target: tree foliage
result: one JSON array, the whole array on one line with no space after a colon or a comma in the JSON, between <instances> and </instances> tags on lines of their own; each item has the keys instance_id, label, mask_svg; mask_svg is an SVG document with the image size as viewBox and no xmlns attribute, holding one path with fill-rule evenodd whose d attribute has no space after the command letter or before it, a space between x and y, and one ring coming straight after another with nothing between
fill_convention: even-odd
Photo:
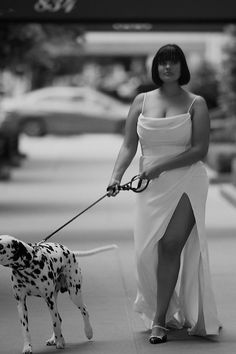
<instances>
[{"instance_id":1,"label":"tree foliage","mask_svg":"<svg viewBox=\"0 0 236 354\"><path fill-rule=\"evenodd\" d=\"M1 70L6 69L13 69L16 65L24 62L24 57L27 52L33 48L34 44L38 41L39 31L38 33L39 28L34 25L27 25L7 23L0 23L0 44L1 42L0 51L0 66Z\"/></svg>"},{"instance_id":2,"label":"tree foliage","mask_svg":"<svg viewBox=\"0 0 236 354\"><path fill-rule=\"evenodd\" d=\"M236 25L231 25L226 27L225 31L227 39L222 49L223 51L223 56L221 72L220 79L220 89L219 102L223 110L227 112L228 115L236 117Z\"/></svg>"},{"instance_id":3,"label":"tree foliage","mask_svg":"<svg viewBox=\"0 0 236 354\"><path fill-rule=\"evenodd\" d=\"M23 70L32 72L33 87L35 88L43 85L43 81L55 74L57 70L64 71L61 66L65 62L59 57L72 57L80 54L82 41L77 39L83 38L83 32L79 25L71 24L63 24L15 23L2 23L0 26L0 70L7 69L13 71ZM65 70L71 70L70 66L66 65Z\"/></svg>"},{"instance_id":4,"label":"tree foliage","mask_svg":"<svg viewBox=\"0 0 236 354\"><path fill-rule=\"evenodd\" d=\"M218 100L218 84L217 71L214 65L210 62L204 59L199 64L193 71L191 74L192 77L190 87L195 94L203 96L205 99L209 108L209 109L214 108L218 105L217 98Z\"/></svg>"}]
</instances>

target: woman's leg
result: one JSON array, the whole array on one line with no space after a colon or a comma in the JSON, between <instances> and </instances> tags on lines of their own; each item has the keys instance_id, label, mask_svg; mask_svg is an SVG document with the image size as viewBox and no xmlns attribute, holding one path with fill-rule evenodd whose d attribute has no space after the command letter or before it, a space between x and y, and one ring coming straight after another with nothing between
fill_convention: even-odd
<instances>
[{"instance_id":1,"label":"woman's leg","mask_svg":"<svg viewBox=\"0 0 236 354\"><path fill-rule=\"evenodd\" d=\"M168 306L177 282L180 265L180 259L181 253L191 231L195 223L195 219L190 200L184 192L179 202L169 223L164 235L158 244L158 257L157 280L157 307L153 325L158 324L165 327L165 319Z\"/></svg>"}]
</instances>

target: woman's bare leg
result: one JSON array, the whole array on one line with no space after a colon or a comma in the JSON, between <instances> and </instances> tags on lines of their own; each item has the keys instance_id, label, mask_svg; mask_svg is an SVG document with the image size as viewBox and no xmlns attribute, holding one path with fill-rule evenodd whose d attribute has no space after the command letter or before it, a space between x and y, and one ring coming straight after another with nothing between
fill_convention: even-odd
<instances>
[{"instance_id":1,"label":"woman's bare leg","mask_svg":"<svg viewBox=\"0 0 236 354\"><path fill-rule=\"evenodd\" d=\"M184 192L177 206L168 226L164 235L158 244L158 257L157 280L157 308L153 323L155 325L157 324L165 327L166 314L172 294L175 288L178 277L180 266L180 259L181 253L191 231L195 223L195 219L190 201L187 195ZM158 329L154 330L158 332Z\"/></svg>"}]
</instances>

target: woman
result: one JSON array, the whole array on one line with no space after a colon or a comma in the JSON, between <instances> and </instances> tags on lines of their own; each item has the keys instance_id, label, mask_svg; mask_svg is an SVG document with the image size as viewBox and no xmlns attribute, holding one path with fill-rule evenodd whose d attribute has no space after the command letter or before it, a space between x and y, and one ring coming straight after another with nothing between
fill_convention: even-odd
<instances>
[{"instance_id":1,"label":"woman","mask_svg":"<svg viewBox=\"0 0 236 354\"><path fill-rule=\"evenodd\" d=\"M136 97L130 109L127 120L124 141L118 156L108 188L109 195L114 196L118 193L121 179L136 153L139 141L141 145L142 155L140 159L140 170L141 178L150 180L148 188L137 196L137 208L134 234L137 269L137 277L138 291L134 306L135 310L140 313L147 327L151 329L151 335L149 339L152 344L162 343L167 340L167 328L178 328L187 327L190 335L209 335L218 334L220 325L217 316L217 311L212 290L205 230L205 208L208 186L208 179L203 161L208 151L209 139L209 119L207 106L204 99L182 88L191 78L184 54L177 45L169 44L159 49L152 62L152 79L158 88Z\"/></svg>"}]
</instances>

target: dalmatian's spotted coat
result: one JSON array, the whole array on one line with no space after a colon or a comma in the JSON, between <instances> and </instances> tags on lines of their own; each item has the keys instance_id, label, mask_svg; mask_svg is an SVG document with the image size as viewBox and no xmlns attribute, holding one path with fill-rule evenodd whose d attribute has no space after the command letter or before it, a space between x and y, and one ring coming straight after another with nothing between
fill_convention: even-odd
<instances>
[{"instance_id":1,"label":"dalmatian's spotted coat","mask_svg":"<svg viewBox=\"0 0 236 354\"><path fill-rule=\"evenodd\" d=\"M15 296L24 339L23 354L32 354L32 348L28 324L28 313L26 303L26 297L32 295L42 297L45 299L51 315L53 326L53 336L47 341L46 345L54 345L59 349L64 348L65 342L61 330L61 323L62 321L57 308L57 298L58 292L68 292L72 301L79 309L83 317L85 333L88 339L92 339L93 333L89 319L89 315L86 306L83 302L81 291L82 275L76 257L89 255L116 247L115 245L111 245L88 251L77 252L73 252L63 245L55 243L50 243L28 244L11 236L5 235L0 235L0 264L12 268L12 279L14 295Z\"/></svg>"}]
</instances>

